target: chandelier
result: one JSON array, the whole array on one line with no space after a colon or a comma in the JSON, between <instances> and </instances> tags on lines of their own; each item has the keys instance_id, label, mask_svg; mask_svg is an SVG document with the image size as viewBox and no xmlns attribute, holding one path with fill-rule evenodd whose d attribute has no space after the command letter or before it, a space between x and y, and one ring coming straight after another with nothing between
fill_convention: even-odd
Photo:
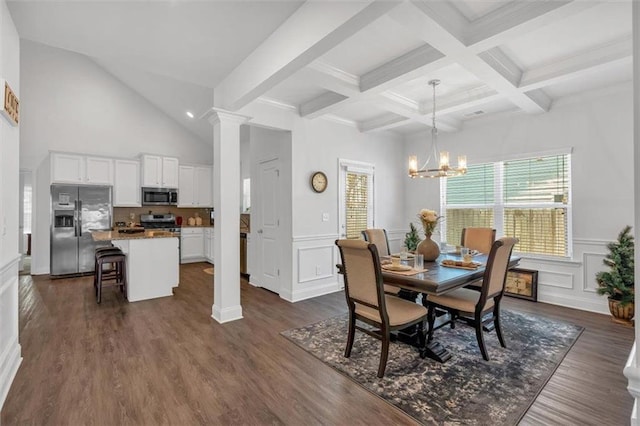
<instances>
[{"instance_id":1,"label":"chandelier","mask_svg":"<svg viewBox=\"0 0 640 426\"><path fill-rule=\"evenodd\" d=\"M416 155L409 156L409 176L412 178L428 178L451 177L459 176L465 174L467 170L467 161L464 155L458 157L458 162L457 167L451 167L449 163L449 152L445 151L439 151L437 140L438 133L435 116L436 112L436 86L440 84L440 80L435 79L428 82L433 88L433 106L432 115L431 144L430 151L426 161L422 167L418 170L418 160ZM438 160L437 167L435 167Z\"/></svg>"}]
</instances>

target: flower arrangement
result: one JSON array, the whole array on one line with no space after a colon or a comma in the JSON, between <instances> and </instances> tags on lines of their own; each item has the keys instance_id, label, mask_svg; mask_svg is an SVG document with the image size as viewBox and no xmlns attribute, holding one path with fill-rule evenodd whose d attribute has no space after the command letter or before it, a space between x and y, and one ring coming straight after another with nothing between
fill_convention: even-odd
<instances>
[{"instance_id":1,"label":"flower arrangement","mask_svg":"<svg viewBox=\"0 0 640 426\"><path fill-rule=\"evenodd\" d=\"M426 236L429 238L435 229L438 222L442 217L437 215L436 211L426 209L422 209L418 215L418 218L421 220L424 230Z\"/></svg>"}]
</instances>

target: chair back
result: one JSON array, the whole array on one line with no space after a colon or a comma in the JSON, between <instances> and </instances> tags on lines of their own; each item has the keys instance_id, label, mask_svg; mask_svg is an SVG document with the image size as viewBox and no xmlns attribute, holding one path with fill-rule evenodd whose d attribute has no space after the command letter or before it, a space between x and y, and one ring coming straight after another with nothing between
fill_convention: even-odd
<instances>
[{"instance_id":1,"label":"chair back","mask_svg":"<svg viewBox=\"0 0 640 426\"><path fill-rule=\"evenodd\" d=\"M390 252L387 234L385 229L367 229L361 232L364 240L376 246L379 256L387 256L391 254Z\"/></svg>"},{"instance_id":2,"label":"chair back","mask_svg":"<svg viewBox=\"0 0 640 426\"><path fill-rule=\"evenodd\" d=\"M462 247L466 247L480 252L485 254L489 253L495 240L496 234L496 230L491 228L472 227L462 229L461 242Z\"/></svg>"},{"instance_id":3,"label":"chair back","mask_svg":"<svg viewBox=\"0 0 640 426\"><path fill-rule=\"evenodd\" d=\"M487 300L502 294L504 290L509 262L514 245L518 242L518 238L504 237L494 242L490 251L484 276L480 301L482 307Z\"/></svg>"},{"instance_id":4,"label":"chair back","mask_svg":"<svg viewBox=\"0 0 640 426\"><path fill-rule=\"evenodd\" d=\"M350 306L352 302L359 303L369 307L379 309L381 313L381 318L386 317L386 308L385 304L383 284L378 254L375 245L361 240L348 240L336 240L336 244L339 248L343 266L345 289L347 300Z\"/></svg>"}]
</instances>

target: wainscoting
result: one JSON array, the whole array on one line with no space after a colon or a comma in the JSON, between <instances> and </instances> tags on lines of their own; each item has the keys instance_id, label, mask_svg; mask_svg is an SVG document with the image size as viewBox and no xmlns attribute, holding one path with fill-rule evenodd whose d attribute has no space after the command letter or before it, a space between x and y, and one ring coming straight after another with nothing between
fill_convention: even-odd
<instances>
[{"instance_id":1,"label":"wainscoting","mask_svg":"<svg viewBox=\"0 0 640 426\"><path fill-rule=\"evenodd\" d=\"M20 254L6 264L0 267L0 407L2 407L12 382L17 372L19 366L22 360L21 353L21 348L18 339L18 269Z\"/></svg>"},{"instance_id":2,"label":"wainscoting","mask_svg":"<svg viewBox=\"0 0 640 426\"><path fill-rule=\"evenodd\" d=\"M339 238L337 234L327 234L329 235L299 236L293 238L293 257L292 286L290 291L284 291L279 294L282 298L291 302L295 302L338 291L343 288L342 277L337 273L336 264L340 262L338 249L335 245L335 240Z\"/></svg>"},{"instance_id":3,"label":"wainscoting","mask_svg":"<svg viewBox=\"0 0 640 426\"><path fill-rule=\"evenodd\" d=\"M606 244L610 241L586 239L574 239L573 259L560 260L550 259L523 258L518 267L538 270L538 301L588 311L608 314L607 298L596 294L595 274L604 269L603 260L607 252ZM310 298L337 291L343 288L342 277L337 274L335 266L339 261L339 253L334 243L338 235L318 235L295 237L293 243L293 283L291 292L282 292L281 297L292 302ZM403 246L406 230L387 230L391 252L399 252Z\"/></svg>"}]
</instances>

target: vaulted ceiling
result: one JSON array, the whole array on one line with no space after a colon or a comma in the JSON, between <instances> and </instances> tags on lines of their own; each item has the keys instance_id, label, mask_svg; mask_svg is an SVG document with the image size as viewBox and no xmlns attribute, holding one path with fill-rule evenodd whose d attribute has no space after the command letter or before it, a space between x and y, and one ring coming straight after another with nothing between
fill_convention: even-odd
<instances>
[{"instance_id":1,"label":"vaulted ceiling","mask_svg":"<svg viewBox=\"0 0 640 426\"><path fill-rule=\"evenodd\" d=\"M520 0L484 1L471 0L413 1L229 1L195 2L174 0L147 2L35 2L9 1L9 7L21 37L89 56L183 125L209 141L211 130L201 121L186 118L185 111L201 112L211 107L213 90L217 106L235 110L254 101L289 109L308 119L328 119L357 127L361 132L391 131L410 134L430 126L433 96L427 81L439 78L436 109L439 129L452 132L463 128L465 121L507 111L538 115L547 111L562 97L632 80L631 0L601 2L585 0L524 1Z\"/></svg>"}]
</instances>

